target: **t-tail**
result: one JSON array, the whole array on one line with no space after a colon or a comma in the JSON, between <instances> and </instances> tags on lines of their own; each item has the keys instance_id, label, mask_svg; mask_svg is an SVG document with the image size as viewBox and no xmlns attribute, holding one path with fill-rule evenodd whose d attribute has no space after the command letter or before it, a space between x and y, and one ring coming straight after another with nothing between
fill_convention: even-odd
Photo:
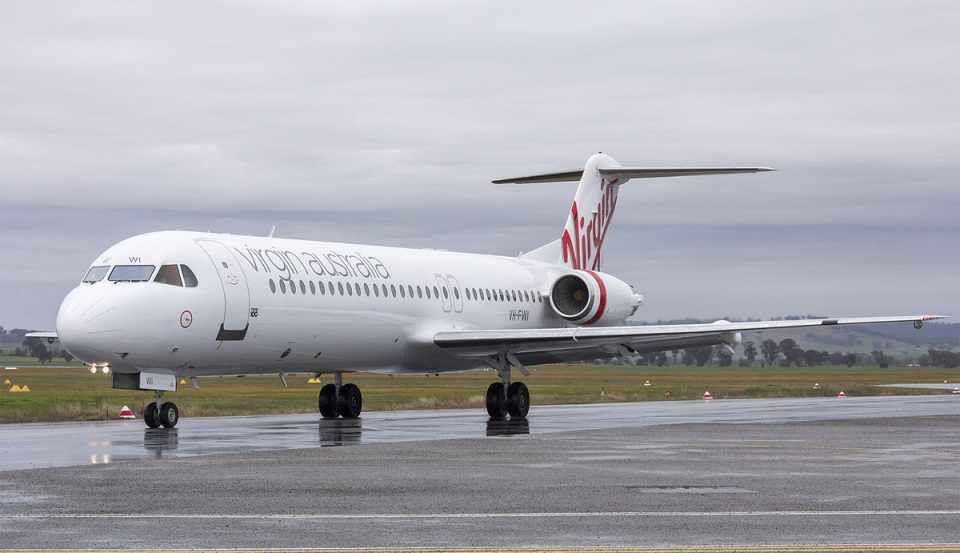
<instances>
[{"instance_id":1,"label":"t-tail","mask_svg":"<svg viewBox=\"0 0 960 553\"><path fill-rule=\"evenodd\" d=\"M624 167L607 154L599 153L589 157L583 169L494 180L496 184L517 183L515 184L580 181L559 239L527 253L521 257L552 263L564 264L573 269L600 271L602 249L616 208L620 186L631 179L704 175L716 175L773 171L768 167Z\"/></svg>"}]
</instances>

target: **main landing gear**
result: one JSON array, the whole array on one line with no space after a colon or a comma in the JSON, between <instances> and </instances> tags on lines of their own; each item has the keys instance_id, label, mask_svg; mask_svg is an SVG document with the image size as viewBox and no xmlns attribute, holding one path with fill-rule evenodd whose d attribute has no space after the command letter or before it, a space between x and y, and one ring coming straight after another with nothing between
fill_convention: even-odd
<instances>
[{"instance_id":1,"label":"main landing gear","mask_svg":"<svg viewBox=\"0 0 960 553\"><path fill-rule=\"evenodd\" d=\"M174 428L179 420L179 411L176 405L172 402L166 402L162 401L162 393L158 391L155 394L155 400L144 407L143 414L144 421L147 426L152 429L162 426L166 428Z\"/></svg>"},{"instance_id":2,"label":"main landing gear","mask_svg":"<svg viewBox=\"0 0 960 553\"><path fill-rule=\"evenodd\" d=\"M320 414L325 418L334 418L341 416L346 419L355 419L359 417L362 410L362 395L358 386L352 383L342 384L342 373L336 372L335 377L335 383L323 386L319 394L318 403Z\"/></svg>"},{"instance_id":3,"label":"main landing gear","mask_svg":"<svg viewBox=\"0 0 960 553\"><path fill-rule=\"evenodd\" d=\"M509 372L500 371L502 381L493 383L488 388L486 394L486 408L491 419L499 420L505 418L507 414L513 419L525 419L529 411L530 405L529 392L526 385L521 382L509 383Z\"/></svg>"}]
</instances>

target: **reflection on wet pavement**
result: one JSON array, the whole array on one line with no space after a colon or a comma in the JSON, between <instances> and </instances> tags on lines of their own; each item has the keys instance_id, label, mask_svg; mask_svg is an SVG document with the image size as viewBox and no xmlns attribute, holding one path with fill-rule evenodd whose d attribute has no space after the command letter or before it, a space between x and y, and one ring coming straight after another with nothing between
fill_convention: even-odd
<instances>
[{"instance_id":1,"label":"reflection on wet pavement","mask_svg":"<svg viewBox=\"0 0 960 553\"><path fill-rule=\"evenodd\" d=\"M530 433L530 426L529 419L491 419L487 421L486 432L486 436L499 436L524 435Z\"/></svg>"},{"instance_id":2,"label":"reflection on wet pavement","mask_svg":"<svg viewBox=\"0 0 960 553\"><path fill-rule=\"evenodd\" d=\"M229 453L411 441L492 437L522 437L529 434L689 423L790 422L837 419L945 415L960 415L960 398L948 395L856 398L821 398L650 402L634 403L534 407L527 420L489 420L481 409L421 411L371 412L356 420L323 419L317 414L238 417L184 418L177 429L144 429L142 421L127 421L0 425L0 470L107 463Z\"/></svg>"}]
</instances>

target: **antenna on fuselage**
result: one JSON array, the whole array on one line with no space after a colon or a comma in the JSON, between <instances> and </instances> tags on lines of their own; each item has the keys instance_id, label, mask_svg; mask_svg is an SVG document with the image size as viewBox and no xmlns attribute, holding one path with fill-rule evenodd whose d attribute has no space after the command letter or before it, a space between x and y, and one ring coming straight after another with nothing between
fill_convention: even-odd
<instances>
[{"instance_id":1,"label":"antenna on fuselage","mask_svg":"<svg viewBox=\"0 0 960 553\"><path fill-rule=\"evenodd\" d=\"M276 225L273 225L270 230L268 237L273 238L275 234L277 227Z\"/></svg>"}]
</instances>

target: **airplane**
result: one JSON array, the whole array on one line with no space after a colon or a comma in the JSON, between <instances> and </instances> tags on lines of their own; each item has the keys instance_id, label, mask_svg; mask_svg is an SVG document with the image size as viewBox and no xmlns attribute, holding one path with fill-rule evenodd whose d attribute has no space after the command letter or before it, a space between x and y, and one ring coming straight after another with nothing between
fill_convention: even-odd
<instances>
[{"instance_id":1,"label":"airplane","mask_svg":"<svg viewBox=\"0 0 960 553\"><path fill-rule=\"evenodd\" d=\"M912 322L917 327L940 316L922 315L639 326L626 323L644 302L643 296L626 282L601 271L601 256L622 185L634 179L765 172L768 167L625 167L603 152L590 156L582 169L497 180L493 183L536 183L580 181L559 238L518 257L279 238L167 230L134 236L111 246L96 258L58 309L55 332L33 332L28 337L57 340L75 357L95 367L110 367L114 388L150 391L155 397L143 410L144 423L151 428L177 426L180 410L163 394L176 391L178 379L217 375L279 374L284 383L289 373L333 374L335 380L319 390L318 409L323 418L359 418L364 400L357 385L343 382L344 372L435 373L489 368L498 376L486 390L486 409L491 419L526 418L530 407L529 389L523 382L511 379L514 369L526 376L533 365L633 356L644 353L702 346L737 347L743 331L872 323Z\"/></svg>"}]
</instances>

